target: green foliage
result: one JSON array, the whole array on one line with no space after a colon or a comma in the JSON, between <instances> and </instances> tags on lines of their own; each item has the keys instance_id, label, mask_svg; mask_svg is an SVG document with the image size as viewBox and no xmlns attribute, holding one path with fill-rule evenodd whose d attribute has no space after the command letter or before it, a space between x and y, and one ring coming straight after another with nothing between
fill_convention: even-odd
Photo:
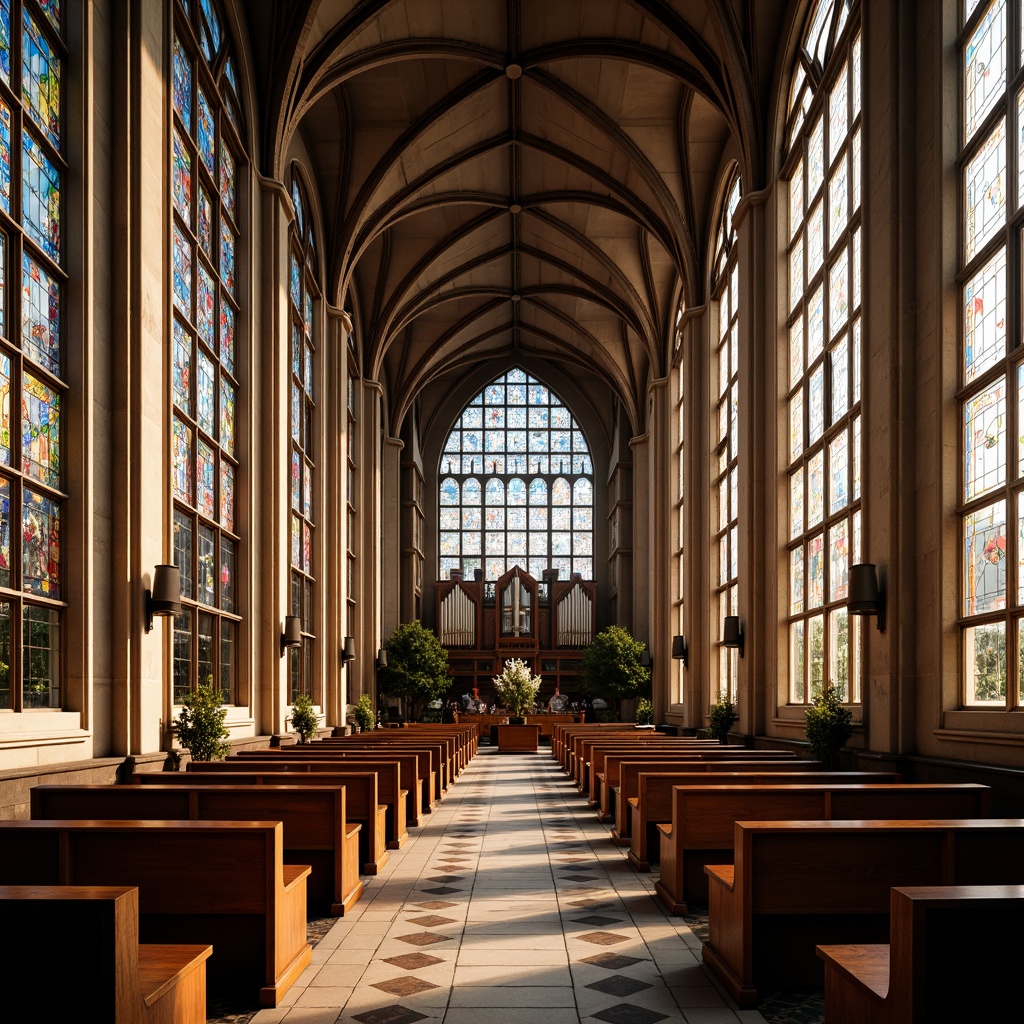
<instances>
[{"instance_id":1,"label":"green foliage","mask_svg":"<svg viewBox=\"0 0 1024 1024\"><path fill-rule=\"evenodd\" d=\"M532 707L542 681L540 676L533 676L529 668L522 659L509 659L505 663L501 674L493 679L496 693L501 705L514 717L521 717L526 710Z\"/></svg>"},{"instance_id":2,"label":"green foliage","mask_svg":"<svg viewBox=\"0 0 1024 1024\"><path fill-rule=\"evenodd\" d=\"M635 713L635 723L638 725L649 725L653 724L654 714L654 710L652 702L647 697L639 697L637 703Z\"/></svg>"},{"instance_id":3,"label":"green foliage","mask_svg":"<svg viewBox=\"0 0 1024 1024\"><path fill-rule=\"evenodd\" d=\"M290 719L290 723L294 731L298 732L301 742L305 743L315 734L318 726L318 720L312 699L307 694L298 694L293 700L293 711Z\"/></svg>"},{"instance_id":4,"label":"green foliage","mask_svg":"<svg viewBox=\"0 0 1024 1024\"><path fill-rule=\"evenodd\" d=\"M806 735L812 757L821 761L827 770L836 770L839 766L839 751L852 734L852 712L842 704L841 697L833 687L825 687L820 694L813 699L812 706L806 710Z\"/></svg>"},{"instance_id":5,"label":"green foliage","mask_svg":"<svg viewBox=\"0 0 1024 1024\"><path fill-rule=\"evenodd\" d=\"M197 761L221 760L225 757L230 747L226 741L229 735L224 723L227 711L223 705L221 692L208 686L201 686L196 690L191 692L183 698L181 711L172 726L172 730L182 747L188 749L192 760Z\"/></svg>"},{"instance_id":6,"label":"green foliage","mask_svg":"<svg viewBox=\"0 0 1024 1024\"><path fill-rule=\"evenodd\" d=\"M376 720L372 697L369 694L365 693L360 696L358 701L353 707L353 716L361 731L370 731L374 729L376 725Z\"/></svg>"},{"instance_id":7,"label":"green foliage","mask_svg":"<svg viewBox=\"0 0 1024 1024\"><path fill-rule=\"evenodd\" d=\"M646 644L634 639L625 627L612 625L599 632L584 652L582 689L593 697L600 697L610 704L636 696L650 684L650 670L640 663Z\"/></svg>"},{"instance_id":8,"label":"green foliage","mask_svg":"<svg viewBox=\"0 0 1024 1024\"><path fill-rule=\"evenodd\" d=\"M710 738L715 739L722 743L726 741L730 727L737 717L733 706L729 699L727 694L723 692L716 703L712 705L709 714L709 724L706 732Z\"/></svg>"},{"instance_id":9,"label":"green foliage","mask_svg":"<svg viewBox=\"0 0 1024 1024\"><path fill-rule=\"evenodd\" d=\"M387 696L408 698L412 705L412 720L419 720L423 706L444 697L452 682L448 669L448 655L433 632L423 627L418 619L398 626L384 645L387 655L387 666L380 669L378 679L380 692Z\"/></svg>"}]
</instances>

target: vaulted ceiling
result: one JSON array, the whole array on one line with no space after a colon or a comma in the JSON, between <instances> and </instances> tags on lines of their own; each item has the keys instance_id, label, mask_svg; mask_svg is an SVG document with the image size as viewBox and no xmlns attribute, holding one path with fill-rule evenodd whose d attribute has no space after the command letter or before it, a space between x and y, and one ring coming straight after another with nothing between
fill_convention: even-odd
<instances>
[{"instance_id":1,"label":"vaulted ceiling","mask_svg":"<svg viewBox=\"0 0 1024 1024\"><path fill-rule=\"evenodd\" d=\"M393 431L423 394L447 395L482 365L545 364L621 409L634 428L642 429L647 386L670 369L675 316L682 295L689 307L703 302L710 229L727 160L739 160L746 191L763 186L767 134L774 120L767 108L783 39L794 19L785 0L278 0L247 6L261 97L264 171L284 179L296 134L310 156L323 223L328 294L354 313L365 375L385 382Z\"/></svg>"}]
</instances>

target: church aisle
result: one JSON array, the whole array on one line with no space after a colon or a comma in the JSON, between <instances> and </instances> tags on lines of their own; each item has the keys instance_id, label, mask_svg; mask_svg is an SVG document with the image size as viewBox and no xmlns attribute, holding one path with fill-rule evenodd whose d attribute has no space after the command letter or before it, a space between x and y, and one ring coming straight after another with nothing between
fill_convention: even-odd
<instances>
[{"instance_id":1,"label":"church aisle","mask_svg":"<svg viewBox=\"0 0 1024 1024\"><path fill-rule=\"evenodd\" d=\"M376 878L369 879L362 900L315 946L312 963L276 1009L259 1011L252 1024L349 1024L411 1024L420 1020L451 1024L533 1024L543 1012L543 1024L653 1024L664 1020L693 1024L765 1024L758 1011L733 1011L700 965L700 942L680 918L667 918L653 894L654 877L637 874L545 748L536 754L501 754L484 747L435 810Z\"/></svg>"}]
</instances>

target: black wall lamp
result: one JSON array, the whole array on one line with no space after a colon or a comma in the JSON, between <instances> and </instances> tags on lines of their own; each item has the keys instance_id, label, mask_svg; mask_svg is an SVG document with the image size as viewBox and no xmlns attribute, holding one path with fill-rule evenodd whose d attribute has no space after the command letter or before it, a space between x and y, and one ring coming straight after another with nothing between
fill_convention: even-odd
<instances>
[{"instance_id":1,"label":"black wall lamp","mask_svg":"<svg viewBox=\"0 0 1024 1024\"><path fill-rule=\"evenodd\" d=\"M158 616L176 616L182 612L180 581L180 572L176 565L161 564L154 567L152 589L144 590L145 600L145 630L148 634L153 629L153 617Z\"/></svg>"},{"instance_id":2,"label":"black wall lamp","mask_svg":"<svg viewBox=\"0 0 1024 1024\"><path fill-rule=\"evenodd\" d=\"M733 648L738 649L739 656L742 658L744 653L744 635L740 625L740 621L738 616L731 615L724 617L722 637L722 646L729 648Z\"/></svg>"},{"instance_id":3,"label":"black wall lamp","mask_svg":"<svg viewBox=\"0 0 1024 1024\"><path fill-rule=\"evenodd\" d=\"M849 572L848 599L847 608L849 614L863 616L875 615L877 629L881 632L885 632L885 617L886 603L884 589L879 586L875 563L864 563L851 566Z\"/></svg>"},{"instance_id":4,"label":"black wall lamp","mask_svg":"<svg viewBox=\"0 0 1024 1024\"><path fill-rule=\"evenodd\" d=\"M672 646L672 659L681 660L684 667L688 667L688 644L684 635L677 635L673 637Z\"/></svg>"},{"instance_id":5,"label":"black wall lamp","mask_svg":"<svg viewBox=\"0 0 1024 1024\"><path fill-rule=\"evenodd\" d=\"M649 649L645 647L640 656L641 667L651 670L653 666L651 655Z\"/></svg>"},{"instance_id":6,"label":"black wall lamp","mask_svg":"<svg viewBox=\"0 0 1024 1024\"><path fill-rule=\"evenodd\" d=\"M388 658L386 648L380 648L377 653L376 664L377 668L380 669L387 668L388 664Z\"/></svg>"},{"instance_id":7,"label":"black wall lamp","mask_svg":"<svg viewBox=\"0 0 1024 1024\"><path fill-rule=\"evenodd\" d=\"M302 641L300 616L295 615L286 615L284 622L284 628L281 638L281 650L283 655L285 649L300 647Z\"/></svg>"},{"instance_id":8,"label":"black wall lamp","mask_svg":"<svg viewBox=\"0 0 1024 1024\"><path fill-rule=\"evenodd\" d=\"M353 636L345 637L341 655L342 663L346 665L355 659L355 642Z\"/></svg>"}]
</instances>

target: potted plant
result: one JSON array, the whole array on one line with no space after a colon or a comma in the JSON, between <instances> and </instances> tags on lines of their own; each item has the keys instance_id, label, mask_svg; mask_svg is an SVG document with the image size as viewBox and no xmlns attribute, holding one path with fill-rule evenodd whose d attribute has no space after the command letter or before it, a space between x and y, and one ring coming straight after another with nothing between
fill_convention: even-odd
<instances>
[{"instance_id":1,"label":"potted plant","mask_svg":"<svg viewBox=\"0 0 1024 1024\"><path fill-rule=\"evenodd\" d=\"M649 726L653 725L654 712L653 703L645 697L638 698L635 713L635 723L639 726Z\"/></svg>"},{"instance_id":2,"label":"potted plant","mask_svg":"<svg viewBox=\"0 0 1024 1024\"><path fill-rule=\"evenodd\" d=\"M411 720L419 720L425 707L445 696L452 682L448 669L448 653L433 632L423 627L418 620L398 625L384 645L387 655L387 665L380 668L378 674L378 685L380 693L386 696L407 698L411 703Z\"/></svg>"},{"instance_id":3,"label":"potted plant","mask_svg":"<svg viewBox=\"0 0 1024 1024\"><path fill-rule=\"evenodd\" d=\"M181 709L172 726L172 731L181 746L189 751L190 758L195 761L223 760L231 746L226 742L229 734L224 724L227 712L222 703L222 692L209 686L201 685L183 698Z\"/></svg>"},{"instance_id":4,"label":"potted plant","mask_svg":"<svg viewBox=\"0 0 1024 1024\"><path fill-rule=\"evenodd\" d=\"M852 712L843 705L839 692L833 687L827 686L812 700L812 706L806 710L806 734L812 758L821 761L826 770L838 770L840 763L840 750L852 734Z\"/></svg>"},{"instance_id":5,"label":"potted plant","mask_svg":"<svg viewBox=\"0 0 1024 1024\"><path fill-rule=\"evenodd\" d=\"M707 735L723 744L727 742L729 729L737 717L733 706L728 697L727 693L723 692L716 703L710 707Z\"/></svg>"},{"instance_id":6,"label":"potted plant","mask_svg":"<svg viewBox=\"0 0 1024 1024\"><path fill-rule=\"evenodd\" d=\"M583 658L583 688L593 698L604 701L610 706L615 706L619 701L635 697L648 687L650 682L650 669L642 665L641 659L646 645L632 637L628 630L620 626L612 625L599 632L585 650Z\"/></svg>"},{"instance_id":7,"label":"potted plant","mask_svg":"<svg viewBox=\"0 0 1024 1024\"><path fill-rule=\"evenodd\" d=\"M352 715L360 732L372 731L375 728L376 722L372 698L369 693L365 693L360 696L358 701L353 707Z\"/></svg>"},{"instance_id":8,"label":"potted plant","mask_svg":"<svg viewBox=\"0 0 1024 1024\"><path fill-rule=\"evenodd\" d=\"M493 678L496 693L501 705L509 712L510 724L522 724L524 712L533 706L538 691L542 681L540 676L534 676L524 661L520 659L509 659L505 663L501 674Z\"/></svg>"},{"instance_id":9,"label":"potted plant","mask_svg":"<svg viewBox=\"0 0 1024 1024\"><path fill-rule=\"evenodd\" d=\"M298 733L301 743L307 743L316 732L318 725L318 718L311 697L305 694L300 694L295 697L290 722L292 729Z\"/></svg>"}]
</instances>

